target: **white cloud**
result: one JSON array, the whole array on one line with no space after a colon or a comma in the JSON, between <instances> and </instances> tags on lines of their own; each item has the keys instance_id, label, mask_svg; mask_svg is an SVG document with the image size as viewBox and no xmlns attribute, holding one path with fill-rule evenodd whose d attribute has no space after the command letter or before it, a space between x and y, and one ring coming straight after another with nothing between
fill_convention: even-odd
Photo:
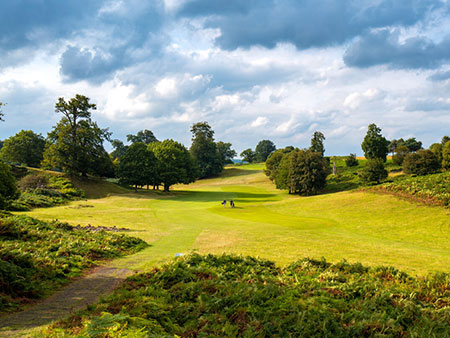
<instances>
[{"instance_id":1,"label":"white cloud","mask_svg":"<svg viewBox=\"0 0 450 338\"><path fill-rule=\"evenodd\" d=\"M264 126L268 123L268 119L265 117L259 117L251 123L251 127L255 128L259 127Z\"/></svg>"}]
</instances>

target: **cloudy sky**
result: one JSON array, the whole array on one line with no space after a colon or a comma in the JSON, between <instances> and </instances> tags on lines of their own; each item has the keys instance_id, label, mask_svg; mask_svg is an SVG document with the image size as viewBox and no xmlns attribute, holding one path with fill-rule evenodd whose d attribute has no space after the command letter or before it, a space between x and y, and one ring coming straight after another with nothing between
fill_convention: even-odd
<instances>
[{"instance_id":1,"label":"cloudy sky","mask_svg":"<svg viewBox=\"0 0 450 338\"><path fill-rule=\"evenodd\" d=\"M5 122L0 123L0 139L6 138L23 129L30 129L45 135L60 118L53 110L58 97L72 98L77 93L88 96L99 107L92 115L101 127L109 127L115 138L125 140L125 135L143 129L151 129L159 139L172 138L190 145L190 125L199 121L208 121L215 131L216 140L231 142L238 153L264 139L270 139L279 147L290 145L306 148L315 129L324 132L327 155L345 155L351 152L361 154L360 144L370 123L377 123L387 138L416 137L428 146L450 132L450 0L140 0L0 0L0 101L4 103Z\"/></svg>"}]
</instances>

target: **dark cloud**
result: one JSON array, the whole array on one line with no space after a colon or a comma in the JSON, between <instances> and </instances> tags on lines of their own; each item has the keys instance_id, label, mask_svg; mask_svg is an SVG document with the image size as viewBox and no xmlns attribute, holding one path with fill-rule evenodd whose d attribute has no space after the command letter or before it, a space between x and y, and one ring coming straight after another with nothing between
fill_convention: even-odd
<instances>
[{"instance_id":1,"label":"dark cloud","mask_svg":"<svg viewBox=\"0 0 450 338\"><path fill-rule=\"evenodd\" d=\"M406 111L422 111L426 112L441 111L449 111L450 109L450 103L445 101L439 100L435 98L431 99L430 98L426 99L420 99L412 100L406 105L405 110Z\"/></svg>"},{"instance_id":2,"label":"dark cloud","mask_svg":"<svg viewBox=\"0 0 450 338\"><path fill-rule=\"evenodd\" d=\"M450 70L446 71L439 71L429 77L430 80L433 81L444 81L450 79Z\"/></svg>"},{"instance_id":3,"label":"dark cloud","mask_svg":"<svg viewBox=\"0 0 450 338\"><path fill-rule=\"evenodd\" d=\"M439 66L442 62L450 60L450 39L446 38L438 44L429 39L424 37L415 37L400 41L398 31L392 31L387 29L366 33L347 49L344 55L344 61L348 66L362 68L384 64L394 68L412 69L419 68L427 69Z\"/></svg>"},{"instance_id":4,"label":"dark cloud","mask_svg":"<svg viewBox=\"0 0 450 338\"><path fill-rule=\"evenodd\" d=\"M186 3L179 10L179 15L190 17L206 17L206 27L220 28L221 36L215 41L223 48L232 50L241 47L247 48L256 45L272 48L278 43L287 42L294 44L298 48L320 47L340 44L356 36L369 29L395 25L407 26L415 24L423 18L429 10L439 7L443 4L437 0L390 0L368 1L346 1L326 0L319 2L312 0L277 0L255 1L226 1L194 0Z\"/></svg>"}]
</instances>

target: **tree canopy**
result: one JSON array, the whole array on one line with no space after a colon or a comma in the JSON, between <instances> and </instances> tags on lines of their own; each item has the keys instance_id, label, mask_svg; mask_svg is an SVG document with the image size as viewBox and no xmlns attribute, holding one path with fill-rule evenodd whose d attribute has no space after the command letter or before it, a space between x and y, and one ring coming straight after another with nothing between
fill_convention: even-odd
<instances>
[{"instance_id":1,"label":"tree canopy","mask_svg":"<svg viewBox=\"0 0 450 338\"><path fill-rule=\"evenodd\" d=\"M275 151L276 150L276 146L275 145L272 141L268 140L261 140L257 145L255 149L255 158L257 162L265 162L271 153Z\"/></svg>"},{"instance_id":2,"label":"tree canopy","mask_svg":"<svg viewBox=\"0 0 450 338\"><path fill-rule=\"evenodd\" d=\"M158 142L157 138L154 135L152 131L146 129L144 130L138 131L137 135L129 134L127 136L127 141L132 143L141 142L148 145L149 144L153 142Z\"/></svg>"},{"instance_id":3,"label":"tree canopy","mask_svg":"<svg viewBox=\"0 0 450 338\"><path fill-rule=\"evenodd\" d=\"M390 142L385 138L381 134L381 129L374 124L370 124L366 135L361 145L361 147L364 152L366 159L373 159L380 158L385 162L389 150L389 146Z\"/></svg>"},{"instance_id":4,"label":"tree canopy","mask_svg":"<svg viewBox=\"0 0 450 338\"><path fill-rule=\"evenodd\" d=\"M440 170L441 166L441 162L440 164L438 158L431 150L420 150L414 153L410 153L404 158L403 163L403 171L408 174L425 175L435 173Z\"/></svg>"},{"instance_id":5,"label":"tree canopy","mask_svg":"<svg viewBox=\"0 0 450 338\"><path fill-rule=\"evenodd\" d=\"M237 155L236 151L231 148L233 144L220 141L216 143L218 153L219 153L223 165L228 164L232 164L233 162L233 158Z\"/></svg>"},{"instance_id":6,"label":"tree canopy","mask_svg":"<svg viewBox=\"0 0 450 338\"><path fill-rule=\"evenodd\" d=\"M323 156L325 151L324 144L325 137L322 132L316 131L315 131L311 140L311 144L310 149L311 151L316 152L320 154Z\"/></svg>"},{"instance_id":7,"label":"tree canopy","mask_svg":"<svg viewBox=\"0 0 450 338\"><path fill-rule=\"evenodd\" d=\"M0 161L0 209L5 209L7 201L17 196L18 192L15 179L12 173L10 166L2 161Z\"/></svg>"},{"instance_id":8,"label":"tree canopy","mask_svg":"<svg viewBox=\"0 0 450 338\"><path fill-rule=\"evenodd\" d=\"M240 155L242 157L243 161L245 161L249 163L252 163L256 161L256 155L254 151L250 148L248 148L241 152Z\"/></svg>"},{"instance_id":9,"label":"tree canopy","mask_svg":"<svg viewBox=\"0 0 450 338\"><path fill-rule=\"evenodd\" d=\"M39 167L40 164L43 158L43 153L45 145L45 140L42 135L36 134L30 130L23 130L18 133L5 140L3 146L0 151L0 157L7 161L21 163L33 167Z\"/></svg>"},{"instance_id":10,"label":"tree canopy","mask_svg":"<svg viewBox=\"0 0 450 338\"><path fill-rule=\"evenodd\" d=\"M371 158L366 162L365 166L361 172L359 172L359 176L364 183L370 183L374 184L374 183L378 184L389 176L384 164L385 161L381 158Z\"/></svg>"},{"instance_id":11,"label":"tree canopy","mask_svg":"<svg viewBox=\"0 0 450 338\"><path fill-rule=\"evenodd\" d=\"M224 164L222 154L220 154L214 141L214 132L211 127L207 122L198 122L191 126L192 138L192 144L190 150L193 159L198 167L198 178L204 178L219 174L223 170Z\"/></svg>"}]
</instances>

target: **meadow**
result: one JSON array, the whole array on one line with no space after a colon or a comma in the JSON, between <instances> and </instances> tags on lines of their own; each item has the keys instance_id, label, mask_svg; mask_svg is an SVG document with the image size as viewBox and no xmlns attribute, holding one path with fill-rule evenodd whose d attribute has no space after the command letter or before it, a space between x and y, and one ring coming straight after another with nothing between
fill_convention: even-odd
<instances>
[{"instance_id":1,"label":"meadow","mask_svg":"<svg viewBox=\"0 0 450 338\"><path fill-rule=\"evenodd\" d=\"M450 265L450 224L448 220L450 210L442 207L434 207L412 202L387 194L351 190L308 197L293 196L284 191L277 190L264 174L262 165L246 165L227 168L220 177L198 181L194 184L174 186L170 193L143 190L136 193L106 182L97 182L84 189L89 199L53 208L34 210L25 214L41 219L66 221L73 225L114 226L131 229L126 233L144 240L151 245L138 253L113 262L118 266L143 271L171 260L178 253L187 254L193 251L200 253L229 253L255 256L271 260L282 266L305 257L316 259L324 257L331 262L346 260L352 263L359 262L369 266L389 265L414 275L420 276L439 271L447 272ZM223 207L220 202L233 199L237 208Z\"/></svg>"}]
</instances>

